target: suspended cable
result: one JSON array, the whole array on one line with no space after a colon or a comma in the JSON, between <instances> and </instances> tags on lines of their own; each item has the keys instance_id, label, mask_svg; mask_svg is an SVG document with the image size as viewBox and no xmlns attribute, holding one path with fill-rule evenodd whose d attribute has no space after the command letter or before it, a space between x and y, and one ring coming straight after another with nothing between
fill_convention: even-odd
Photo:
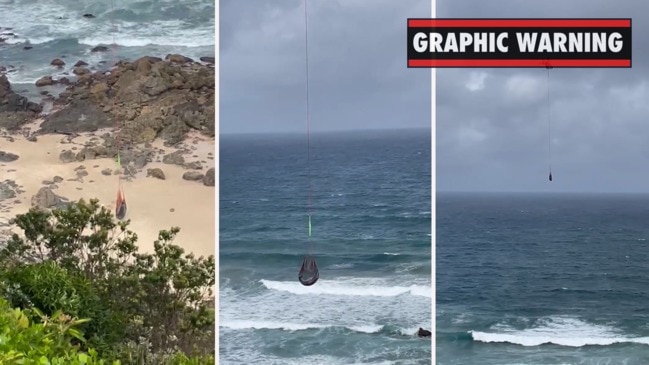
<instances>
[{"instance_id":1,"label":"suspended cable","mask_svg":"<svg viewBox=\"0 0 649 365\"><path fill-rule=\"evenodd\" d=\"M115 120L114 136L115 142L115 146L117 151L116 156L116 163L118 172L117 177L118 181L117 186L117 192L115 212L116 218L120 220L124 219L126 215L127 209L126 201L122 185L122 173L121 158L120 154L121 150L121 130L120 115L117 109L117 98L115 84L117 80L114 74L117 68L116 63L116 50L117 46L116 39L117 28L115 20L115 0L111 0L111 29L112 41L111 50L112 66L111 76L113 83L111 86L112 91L111 95L113 100L112 105L112 109Z\"/></svg>"},{"instance_id":2,"label":"suspended cable","mask_svg":"<svg viewBox=\"0 0 649 365\"><path fill-rule=\"evenodd\" d=\"M308 224L307 247L307 253L304 259L299 272L298 278L302 285L310 286L316 283L319 278L319 271L315 259L312 255L312 223L311 219L312 209L312 195L311 172L311 158L310 135L310 119L309 96L309 77L308 54L308 19L307 0L304 0L304 13L305 35L305 56L306 100L306 117L307 151L307 212Z\"/></svg>"},{"instance_id":3,"label":"suspended cable","mask_svg":"<svg viewBox=\"0 0 649 365\"><path fill-rule=\"evenodd\" d=\"M548 109L547 115L548 121L547 119L548 129L548 152L549 170L549 174L548 178L550 182L553 181L552 170L552 144L551 113L550 90L550 74L551 66L546 66L547 74L547 111Z\"/></svg>"}]
</instances>

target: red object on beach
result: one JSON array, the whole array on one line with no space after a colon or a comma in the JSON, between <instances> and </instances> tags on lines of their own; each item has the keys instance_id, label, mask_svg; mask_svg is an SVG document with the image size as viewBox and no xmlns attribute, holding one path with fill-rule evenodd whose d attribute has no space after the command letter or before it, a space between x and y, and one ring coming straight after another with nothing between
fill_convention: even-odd
<instances>
[{"instance_id":1,"label":"red object on beach","mask_svg":"<svg viewBox=\"0 0 649 365\"><path fill-rule=\"evenodd\" d=\"M118 192L116 202L116 208L115 213L116 217L120 220L124 219L125 216L127 211L126 199L125 198L124 193L120 186L118 190Z\"/></svg>"},{"instance_id":2,"label":"red object on beach","mask_svg":"<svg viewBox=\"0 0 649 365\"><path fill-rule=\"evenodd\" d=\"M304 259L301 268L299 272L299 280L302 285L306 286L310 286L314 284L318 281L319 277L319 271L314 257L310 255L306 255Z\"/></svg>"}]
</instances>

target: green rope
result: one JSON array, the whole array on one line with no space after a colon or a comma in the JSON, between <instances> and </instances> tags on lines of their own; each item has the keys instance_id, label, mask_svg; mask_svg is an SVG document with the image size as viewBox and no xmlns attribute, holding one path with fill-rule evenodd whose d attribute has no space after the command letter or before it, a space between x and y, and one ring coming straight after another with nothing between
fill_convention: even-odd
<instances>
[{"instance_id":1,"label":"green rope","mask_svg":"<svg viewBox=\"0 0 649 365\"><path fill-rule=\"evenodd\" d=\"M309 237L311 237L312 229L311 219L311 215L309 215L308 218L308 233Z\"/></svg>"}]
</instances>

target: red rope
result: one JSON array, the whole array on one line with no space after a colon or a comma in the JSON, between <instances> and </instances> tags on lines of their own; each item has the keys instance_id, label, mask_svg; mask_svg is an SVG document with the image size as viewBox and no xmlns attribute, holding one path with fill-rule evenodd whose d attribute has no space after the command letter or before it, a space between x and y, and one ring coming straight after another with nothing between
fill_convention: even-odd
<instances>
[{"instance_id":1,"label":"red rope","mask_svg":"<svg viewBox=\"0 0 649 365\"><path fill-rule=\"evenodd\" d=\"M123 194L121 178L122 170L120 154L121 146L121 129L120 116L117 110L117 96L115 84L117 79L114 73L118 70L116 66L117 60L116 50L117 46L116 39L117 27L115 19L115 0L111 0L111 34L112 38L111 53L111 63L110 67L111 77L114 83L111 87L112 107L113 114L115 119L114 136L115 144L117 151L117 159L118 173L117 178L118 182L117 186L118 190L116 205L116 213L124 199L124 194Z\"/></svg>"}]
</instances>

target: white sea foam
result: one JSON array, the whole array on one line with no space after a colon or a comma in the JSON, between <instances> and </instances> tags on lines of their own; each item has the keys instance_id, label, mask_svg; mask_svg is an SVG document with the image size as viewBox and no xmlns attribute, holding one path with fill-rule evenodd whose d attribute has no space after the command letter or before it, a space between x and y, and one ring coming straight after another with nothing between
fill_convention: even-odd
<instances>
[{"instance_id":1,"label":"white sea foam","mask_svg":"<svg viewBox=\"0 0 649 365\"><path fill-rule=\"evenodd\" d=\"M302 286L299 282L287 281L275 281L263 279L259 281L268 289L287 292L298 295L329 295L352 296L366 296L393 297L405 294L409 294L415 296L432 297L432 290L430 286L415 285L407 286L391 286L374 284L368 279L369 284L365 283L363 279L343 280L321 280L313 286L309 287Z\"/></svg>"},{"instance_id":2,"label":"white sea foam","mask_svg":"<svg viewBox=\"0 0 649 365\"><path fill-rule=\"evenodd\" d=\"M224 321L219 324L220 327L237 330L254 329L279 329L289 331L296 331L312 329L318 329L339 327L343 327L356 332L367 333L376 333L382 330L384 326L375 324L357 325L348 326L348 325L325 324L309 323L295 323L251 320L235 320L231 321Z\"/></svg>"},{"instance_id":3,"label":"white sea foam","mask_svg":"<svg viewBox=\"0 0 649 365\"><path fill-rule=\"evenodd\" d=\"M575 318L565 317L549 317L542 320L540 325L528 329L520 330L511 329L502 324L497 332L470 331L472 338L476 341L490 343L508 343L526 346L539 346L545 344L552 344L570 347L579 347L596 345L605 346L620 343L649 344L649 337L633 337L625 335L615 328L610 326L591 324Z\"/></svg>"}]
</instances>

